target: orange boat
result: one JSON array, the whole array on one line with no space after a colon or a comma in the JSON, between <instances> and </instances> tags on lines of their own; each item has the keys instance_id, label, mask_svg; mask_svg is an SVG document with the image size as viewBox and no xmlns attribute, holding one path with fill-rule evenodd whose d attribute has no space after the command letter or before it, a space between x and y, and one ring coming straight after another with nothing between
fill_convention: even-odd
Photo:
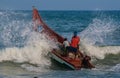
<instances>
[{"instance_id":1,"label":"orange boat","mask_svg":"<svg viewBox=\"0 0 120 78\"><path fill-rule=\"evenodd\" d=\"M91 68L89 69L94 68L94 64L93 66L90 62L90 57L89 56L85 56L81 58L71 59L68 57L66 57L61 54L62 52L62 50L59 50L53 49L52 52L49 53L49 56L53 59L61 64L65 65L69 68L76 70L83 68ZM43 33L47 34L50 38L54 38L55 40L56 41L60 44L62 44L64 40L64 38L55 32L44 23L41 18L37 9L33 7L33 14L34 28L35 31L39 31L37 29L38 26L43 27L40 29L42 29L41 33Z\"/></svg>"}]
</instances>

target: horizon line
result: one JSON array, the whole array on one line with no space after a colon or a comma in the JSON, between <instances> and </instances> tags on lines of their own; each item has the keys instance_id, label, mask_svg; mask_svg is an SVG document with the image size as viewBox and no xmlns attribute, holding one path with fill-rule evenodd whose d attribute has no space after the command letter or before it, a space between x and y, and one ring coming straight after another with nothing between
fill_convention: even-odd
<instances>
[{"instance_id":1,"label":"horizon line","mask_svg":"<svg viewBox=\"0 0 120 78\"><path fill-rule=\"evenodd\" d=\"M119 11L120 9L110 9L112 8L106 9L99 8L89 9L74 9L76 8L72 9L41 9L38 7L34 7L40 11ZM31 9L29 7L29 9L17 8L19 9L6 8L0 8L0 10L28 10L32 10L32 6Z\"/></svg>"}]
</instances>

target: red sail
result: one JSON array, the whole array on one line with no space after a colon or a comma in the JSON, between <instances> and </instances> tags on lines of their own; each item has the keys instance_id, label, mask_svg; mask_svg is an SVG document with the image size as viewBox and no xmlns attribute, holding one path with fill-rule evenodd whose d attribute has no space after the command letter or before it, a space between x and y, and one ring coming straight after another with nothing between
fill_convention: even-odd
<instances>
[{"instance_id":1,"label":"red sail","mask_svg":"<svg viewBox=\"0 0 120 78\"><path fill-rule=\"evenodd\" d=\"M56 40L60 43L63 43L64 38L55 32L44 23L39 14L38 10L34 8L33 11L33 16L34 26L34 30L37 31L38 30L38 26L41 26L43 28L41 32L45 33L49 36L51 37L49 38L54 38Z\"/></svg>"}]
</instances>

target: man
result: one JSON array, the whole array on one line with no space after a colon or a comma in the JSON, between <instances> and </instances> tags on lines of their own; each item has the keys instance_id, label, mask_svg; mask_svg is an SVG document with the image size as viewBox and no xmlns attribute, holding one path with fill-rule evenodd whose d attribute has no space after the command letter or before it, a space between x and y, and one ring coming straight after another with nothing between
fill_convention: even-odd
<instances>
[{"instance_id":1,"label":"man","mask_svg":"<svg viewBox=\"0 0 120 78\"><path fill-rule=\"evenodd\" d=\"M70 45L69 40L68 42L67 38L64 38L63 44L64 50L65 53L64 53L67 57L69 49Z\"/></svg>"},{"instance_id":2,"label":"man","mask_svg":"<svg viewBox=\"0 0 120 78\"><path fill-rule=\"evenodd\" d=\"M63 45L65 49L70 46L69 42L66 37L65 39L64 37Z\"/></svg>"},{"instance_id":3,"label":"man","mask_svg":"<svg viewBox=\"0 0 120 78\"><path fill-rule=\"evenodd\" d=\"M77 32L75 31L73 36L71 40L71 46L74 48L78 49L79 47L80 38L81 37L77 36Z\"/></svg>"},{"instance_id":4,"label":"man","mask_svg":"<svg viewBox=\"0 0 120 78\"><path fill-rule=\"evenodd\" d=\"M74 53L75 54L75 58L76 58L77 52L79 48L80 37L76 35L78 34L77 33L76 30L73 34L73 36L71 40L70 49L70 51Z\"/></svg>"}]
</instances>

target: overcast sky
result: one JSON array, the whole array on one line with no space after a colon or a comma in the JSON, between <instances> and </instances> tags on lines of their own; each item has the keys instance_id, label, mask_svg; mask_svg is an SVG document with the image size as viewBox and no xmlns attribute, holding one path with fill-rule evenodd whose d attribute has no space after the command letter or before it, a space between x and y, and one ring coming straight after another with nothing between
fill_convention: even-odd
<instances>
[{"instance_id":1,"label":"overcast sky","mask_svg":"<svg viewBox=\"0 0 120 78\"><path fill-rule=\"evenodd\" d=\"M0 0L0 9L4 9L19 10L31 10L33 5L35 6L40 10L120 10L120 0Z\"/></svg>"}]
</instances>

